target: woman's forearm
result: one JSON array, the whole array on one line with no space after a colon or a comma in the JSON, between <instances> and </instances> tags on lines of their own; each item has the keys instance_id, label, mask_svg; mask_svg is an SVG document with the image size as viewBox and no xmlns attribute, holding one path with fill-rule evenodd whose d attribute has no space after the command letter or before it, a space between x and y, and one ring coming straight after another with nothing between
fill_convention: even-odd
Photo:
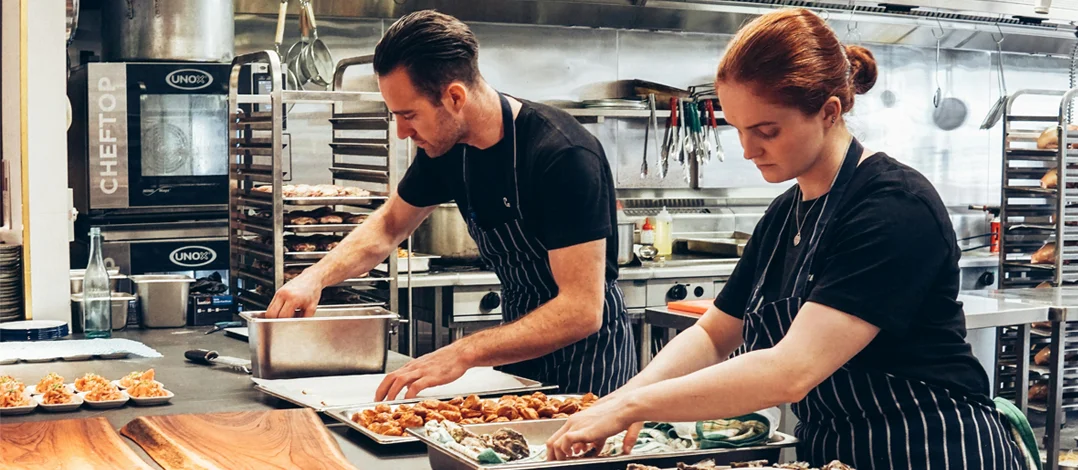
<instances>
[{"instance_id":1,"label":"woman's forearm","mask_svg":"<svg viewBox=\"0 0 1078 470\"><path fill-rule=\"evenodd\" d=\"M668 379L682 376L715 364L722 359L706 331L698 325L694 325L677 336L664 347L640 373L611 395L614 396ZM643 341L650 343L651 338L644 338Z\"/></svg>"},{"instance_id":2,"label":"woman's forearm","mask_svg":"<svg viewBox=\"0 0 1078 470\"><path fill-rule=\"evenodd\" d=\"M737 416L797 400L798 391L791 380L791 373L772 348L748 353L694 372L658 383L652 383L629 391L622 397L625 401L632 421L680 422L727 418Z\"/></svg>"}]
</instances>

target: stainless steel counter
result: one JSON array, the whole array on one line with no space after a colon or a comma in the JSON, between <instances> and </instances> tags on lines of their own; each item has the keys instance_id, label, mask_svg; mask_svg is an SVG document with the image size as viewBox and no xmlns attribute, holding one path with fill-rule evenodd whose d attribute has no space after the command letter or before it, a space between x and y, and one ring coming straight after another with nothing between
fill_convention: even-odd
<instances>
[{"instance_id":1,"label":"stainless steel counter","mask_svg":"<svg viewBox=\"0 0 1078 470\"><path fill-rule=\"evenodd\" d=\"M706 277L721 278L730 276L738 261L735 257L686 265L664 266L658 263L650 263L645 266L623 267L619 269L619 280L627 281L657 279L694 278ZM414 273L411 278L411 287L418 288L456 286L477 286L498 285L499 281L493 272L485 271L459 273ZM976 251L963 254L959 264L960 268L984 268L998 265L998 256L992 253ZM408 277L402 273L399 279L401 288L407 287Z\"/></svg>"},{"instance_id":2,"label":"stainless steel counter","mask_svg":"<svg viewBox=\"0 0 1078 470\"><path fill-rule=\"evenodd\" d=\"M248 375L223 368L194 365L184 360L183 352L189 349L200 348L215 350L224 355L249 357L247 342L226 337L219 333L204 335L206 328L187 329L134 330L119 333L115 336L143 342L159 351L164 358L66 362L62 361L42 364L21 364L0 366L0 375L12 375L31 385L49 372L57 372L69 382L87 372L94 372L113 379L121 377L132 371L154 368L158 379L176 394L169 405L149 407L126 406L115 410L93 410L83 407L79 411L67 413L49 413L38 410L28 415L4 417L3 423L98 417L106 417L116 430L138 416L236 411L267 410L296 407L255 390ZM347 459L359 469L431 470L423 444L399 446L387 451L364 436L335 421L326 423ZM392 371L402 366L408 358L390 351L388 367ZM157 465L133 442L122 438L155 469Z\"/></svg>"}]
</instances>

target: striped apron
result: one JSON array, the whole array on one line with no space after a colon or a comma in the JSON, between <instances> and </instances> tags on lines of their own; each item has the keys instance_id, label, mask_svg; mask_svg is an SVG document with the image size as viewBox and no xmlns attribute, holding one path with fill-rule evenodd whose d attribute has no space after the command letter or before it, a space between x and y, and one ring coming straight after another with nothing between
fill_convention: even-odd
<instances>
[{"instance_id":1,"label":"striped apron","mask_svg":"<svg viewBox=\"0 0 1078 470\"><path fill-rule=\"evenodd\" d=\"M798 440L797 457L817 467L837 459L858 469L1025 469L1018 449L991 402L983 402L921 381L898 377L882 371L858 366L855 357L791 407L799 422L795 430ZM824 200L819 218L795 268L796 278L788 297L765 304L761 290L769 268L782 269L783 262L776 260L777 244L762 274L755 283L744 320L744 349L750 351L773 347L786 335L810 288L812 262L821 236L832 218L854 172L863 149L857 141L853 139L841 168ZM784 221L783 234L790 217L789 213ZM788 243L783 236L778 243ZM797 205L791 204L790 214Z\"/></svg>"},{"instance_id":2,"label":"striped apron","mask_svg":"<svg viewBox=\"0 0 1078 470\"><path fill-rule=\"evenodd\" d=\"M483 260L494 270L501 283L503 320L507 322L515 321L554 298L558 293L558 286L552 274L547 250L537 236L524 223L519 204L519 187L517 183L517 140L512 111L506 98L501 96L504 136L512 136L513 163L512 188L506 191L501 201L509 215L486 222L471 203L472 194L468 176L467 147L463 152L464 187L469 200L460 206L471 236L476 242ZM613 279L605 287L602 327L599 331L578 342L539 358L500 367L505 372L560 386L562 393L593 393L603 396L624 385L637 371L637 361L631 329L621 290Z\"/></svg>"}]
</instances>

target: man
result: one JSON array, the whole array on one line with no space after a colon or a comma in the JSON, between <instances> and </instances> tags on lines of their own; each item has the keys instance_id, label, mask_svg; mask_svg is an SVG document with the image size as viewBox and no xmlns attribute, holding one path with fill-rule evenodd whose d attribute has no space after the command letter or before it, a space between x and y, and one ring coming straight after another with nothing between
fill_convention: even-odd
<instances>
[{"instance_id":1,"label":"man","mask_svg":"<svg viewBox=\"0 0 1078 470\"><path fill-rule=\"evenodd\" d=\"M267 311L269 317L312 314L323 288L365 272L384 260L439 204L456 200L485 261L494 269L502 284L504 325L474 334L413 361L387 376L377 391L376 400L396 398L405 387L409 399L425 388L455 381L470 367L501 366L504 371L559 386L563 392L607 394L625 383L637 370L631 330L621 293L617 286L615 194L611 171L600 143L566 112L502 95L485 82L478 70L478 42L467 26L455 18L429 10L410 14L393 23L375 49L374 67L386 105L396 117L398 137L412 139L420 150L390 200L321 261L279 290Z\"/></svg>"}]
</instances>

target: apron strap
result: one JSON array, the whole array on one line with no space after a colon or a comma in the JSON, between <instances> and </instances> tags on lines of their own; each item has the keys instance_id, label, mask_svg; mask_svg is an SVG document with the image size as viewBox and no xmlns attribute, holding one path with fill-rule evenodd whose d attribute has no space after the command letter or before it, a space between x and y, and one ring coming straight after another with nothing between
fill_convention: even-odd
<instances>
[{"instance_id":1,"label":"apron strap","mask_svg":"<svg viewBox=\"0 0 1078 470\"><path fill-rule=\"evenodd\" d=\"M806 291L811 273L811 267L820 239L843 197L849 182L852 178L864 149L856 138L852 137L841 166L833 181L830 189L826 195L816 226L807 243L806 250L802 256L802 260L797 268L796 277L792 291L791 297L802 297ZM779 244L785 242L780 238L788 223L791 214L798 205L795 200L784 220L779 240L777 240L763 272L756 280L748 305L754 311L763 303L762 289L769 270L775 262L775 257Z\"/></svg>"}]
</instances>

